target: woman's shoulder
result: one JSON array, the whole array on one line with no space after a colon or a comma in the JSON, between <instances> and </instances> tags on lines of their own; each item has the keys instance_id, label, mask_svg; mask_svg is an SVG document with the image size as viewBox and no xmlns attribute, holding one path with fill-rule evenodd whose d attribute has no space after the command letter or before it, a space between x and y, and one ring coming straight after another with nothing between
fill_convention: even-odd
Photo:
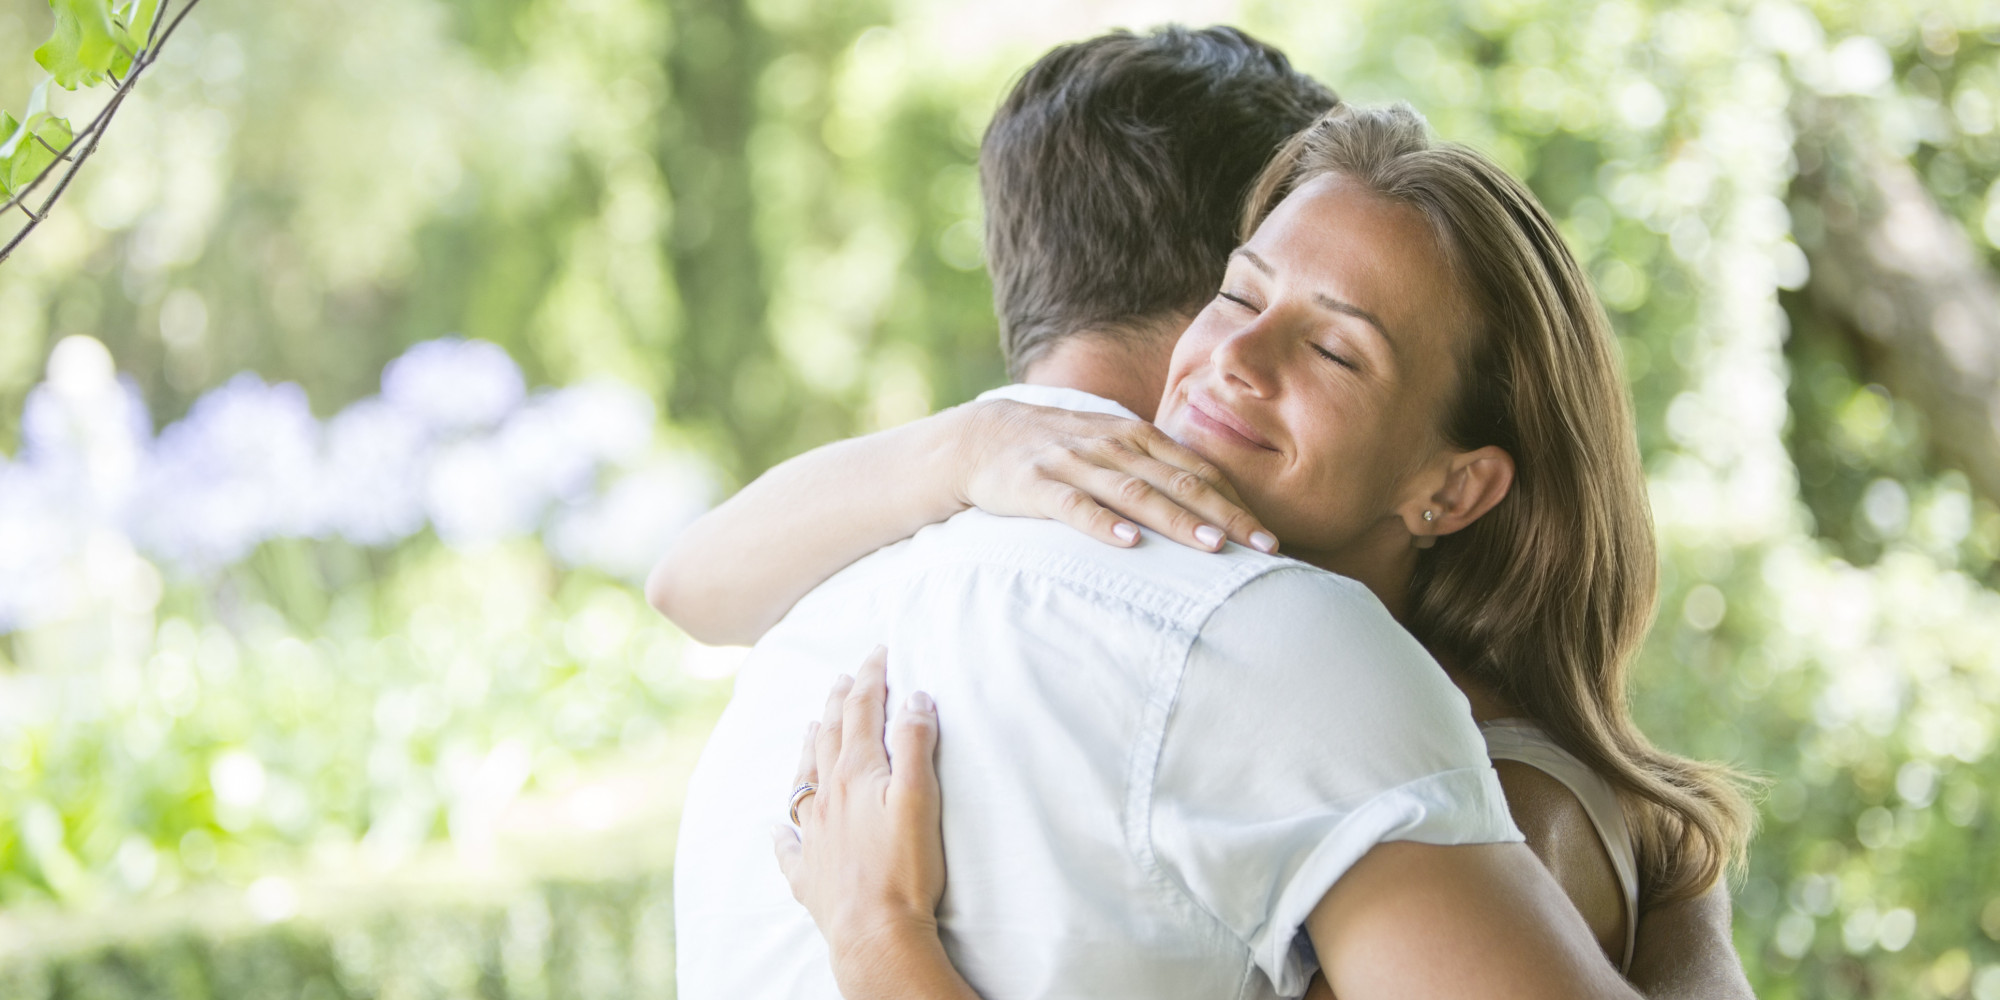
<instances>
[{"instance_id":1,"label":"woman's shoulder","mask_svg":"<svg viewBox=\"0 0 2000 1000\"><path fill-rule=\"evenodd\" d=\"M1546 824L1570 824L1585 820L1614 860L1632 855L1632 840L1620 797L1612 783L1560 745L1532 720L1510 717L1480 721L1479 728L1490 757L1497 764L1521 765L1502 769L1503 785L1510 773L1523 796L1520 804L1534 806L1530 821ZM1619 864L1620 881L1636 885ZM1511 802L1515 790L1508 788Z\"/></svg>"},{"instance_id":2,"label":"woman's shoulder","mask_svg":"<svg viewBox=\"0 0 2000 1000\"><path fill-rule=\"evenodd\" d=\"M1614 847L1592 821L1587 801L1598 790L1587 786L1595 781L1579 782L1569 768L1553 766L1546 757L1504 752L1509 748L1496 746L1494 727L1482 724L1481 731L1488 741L1490 756L1498 773L1517 823L1531 843L1570 840L1580 833L1591 847L1604 840L1603 848L1607 853Z\"/></svg>"},{"instance_id":3,"label":"woman's shoulder","mask_svg":"<svg viewBox=\"0 0 2000 1000\"><path fill-rule=\"evenodd\" d=\"M1527 841L1583 913L1614 962L1629 963L1632 937L1638 915L1636 853L1615 787L1560 746L1531 720L1505 717L1480 724L1513 817Z\"/></svg>"}]
</instances>

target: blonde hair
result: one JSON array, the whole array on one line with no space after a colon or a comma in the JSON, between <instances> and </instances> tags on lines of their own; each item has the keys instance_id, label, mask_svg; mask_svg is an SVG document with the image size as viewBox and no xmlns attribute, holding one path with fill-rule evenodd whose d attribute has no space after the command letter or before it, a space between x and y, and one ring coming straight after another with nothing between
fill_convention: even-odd
<instances>
[{"instance_id":1,"label":"blonde hair","mask_svg":"<svg viewBox=\"0 0 2000 1000\"><path fill-rule=\"evenodd\" d=\"M1608 320L1585 276L1533 194L1499 167L1468 147L1433 140L1421 115L1401 104L1370 109L1339 106L1285 143L1251 191L1242 228L1245 240L1285 195L1315 177L1334 172L1425 215L1448 260L1472 322L1456 397L1438 430L1457 449L1499 446L1513 456L1517 469L1509 495L1477 521L1421 553L1410 585L1407 627L1428 646L1508 696L1560 744L1618 787L1634 832L1646 904L1690 898L1707 890L1742 856L1752 824L1751 812L1732 772L1655 748L1632 723L1626 699L1627 670L1650 624L1657 588L1656 546L1630 408Z\"/></svg>"}]
</instances>

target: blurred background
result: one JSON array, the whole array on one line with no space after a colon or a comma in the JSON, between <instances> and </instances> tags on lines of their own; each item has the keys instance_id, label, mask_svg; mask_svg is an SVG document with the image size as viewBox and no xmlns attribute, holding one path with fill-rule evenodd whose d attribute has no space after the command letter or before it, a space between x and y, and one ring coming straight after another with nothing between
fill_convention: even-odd
<instances>
[{"instance_id":1,"label":"blurred background","mask_svg":"<svg viewBox=\"0 0 2000 1000\"><path fill-rule=\"evenodd\" d=\"M955 404L1003 379L981 256L975 149L1012 74L1052 44L1115 26L1234 22L1270 40L1351 100L1404 99L1531 182L1596 280L1621 335L1665 554L1661 607L1633 694L1640 722L1664 746L1766 775L1761 832L1737 888L1737 943L1762 997L2000 997L2000 8L1990 2L1537 0L1115 3L1086 0L306 0L277 4L208 0L168 46L54 215L0 271L0 997L629 997L672 995L671 852L679 786L729 688L738 653L696 647L646 609L636 584L678 527L762 469L807 447ZM45 0L0 0L0 105L19 109L51 20ZM58 111L103 98L57 93Z\"/></svg>"}]
</instances>

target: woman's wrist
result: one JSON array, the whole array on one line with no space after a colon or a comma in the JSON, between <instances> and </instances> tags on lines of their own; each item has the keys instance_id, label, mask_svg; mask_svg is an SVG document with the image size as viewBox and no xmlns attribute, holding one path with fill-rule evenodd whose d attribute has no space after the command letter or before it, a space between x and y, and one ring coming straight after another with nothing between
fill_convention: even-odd
<instances>
[{"instance_id":1,"label":"woman's wrist","mask_svg":"<svg viewBox=\"0 0 2000 1000\"><path fill-rule=\"evenodd\" d=\"M991 401L972 401L948 408L918 422L922 435L918 448L923 458L928 483L937 488L928 490L934 513L943 514L940 520L976 506L970 498L972 477L977 470L976 455L982 432L982 424L995 404Z\"/></svg>"},{"instance_id":2,"label":"woman's wrist","mask_svg":"<svg viewBox=\"0 0 2000 1000\"><path fill-rule=\"evenodd\" d=\"M944 950L934 918L903 916L871 922L865 930L850 926L838 941L830 941L830 956L835 978L845 1000L943 1000L975 996L951 963Z\"/></svg>"}]
</instances>

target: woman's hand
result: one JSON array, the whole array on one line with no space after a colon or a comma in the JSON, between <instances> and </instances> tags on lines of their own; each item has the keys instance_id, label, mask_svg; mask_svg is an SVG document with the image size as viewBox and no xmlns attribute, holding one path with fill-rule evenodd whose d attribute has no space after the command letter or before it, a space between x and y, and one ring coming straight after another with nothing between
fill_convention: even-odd
<instances>
[{"instance_id":1,"label":"woman's hand","mask_svg":"<svg viewBox=\"0 0 2000 1000\"><path fill-rule=\"evenodd\" d=\"M1226 538L1265 552L1275 552L1278 541L1246 509L1231 484L1217 468L1146 421L992 399L961 407L963 428L955 481L960 502L997 514L1055 519L1111 545L1131 546L1140 538L1135 523L1183 544L1210 551L1218 550Z\"/></svg>"},{"instance_id":2,"label":"woman's hand","mask_svg":"<svg viewBox=\"0 0 2000 1000\"><path fill-rule=\"evenodd\" d=\"M656 566L647 583L647 600L696 640L713 645L754 643L807 592L859 558L976 505L993 513L1056 519L1112 545L1135 545L1141 524L1189 546L1214 551L1226 537L1265 551L1275 550L1277 540L1243 509L1231 486L1214 467L1145 422L995 400L963 405L895 428L813 449L770 470L688 527Z\"/></svg>"},{"instance_id":3,"label":"woman's hand","mask_svg":"<svg viewBox=\"0 0 2000 1000\"><path fill-rule=\"evenodd\" d=\"M836 978L848 1000L877 996L967 996L971 994L944 956L934 915L945 885L940 791L933 760L938 734L935 707L923 692L914 692L886 726L886 651L878 647L863 663L856 678L841 677L830 693L822 720L809 727L794 786L817 788L796 801L797 829L782 825L773 830L777 858L795 897L807 908L828 943Z\"/></svg>"}]
</instances>

